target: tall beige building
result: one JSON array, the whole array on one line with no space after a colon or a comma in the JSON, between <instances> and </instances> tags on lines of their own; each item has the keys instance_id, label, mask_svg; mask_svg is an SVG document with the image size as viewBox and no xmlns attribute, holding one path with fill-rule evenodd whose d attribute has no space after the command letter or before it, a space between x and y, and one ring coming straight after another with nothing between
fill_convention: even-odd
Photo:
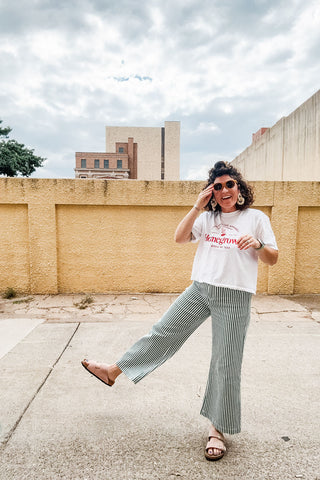
<instances>
[{"instance_id":1,"label":"tall beige building","mask_svg":"<svg viewBox=\"0 0 320 480\"><path fill-rule=\"evenodd\" d=\"M106 126L106 152L112 152L117 142L127 142L129 138L134 138L134 141L137 145L137 174L136 178L140 180L180 180L180 121L166 121L164 127L122 127Z\"/></svg>"},{"instance_id":2,"label":"tall beige building","mask_svg":"<svg viewBox=\"0 0 320 480\"><path fill-rule=\"evenodd\" d=\"M295 181L320 181L320 89L311 97L288 116L281 118L272 128L261 128L257 133L253 135L252 144L233 160L233 165L240 169L245 178L250 180Z\"/></svg>"}]
</instances>

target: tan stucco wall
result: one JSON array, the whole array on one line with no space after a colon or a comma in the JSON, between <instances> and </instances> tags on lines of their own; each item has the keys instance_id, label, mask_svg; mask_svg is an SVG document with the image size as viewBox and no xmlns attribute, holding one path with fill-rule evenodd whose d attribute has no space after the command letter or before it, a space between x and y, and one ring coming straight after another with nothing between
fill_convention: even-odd
<instances>
[{"instance_id":1,"label":"tan stucco wall","mask_svg":"<svg viewBox=\"0 0 320 480\"><path fill-rule=\"evenodd\" d=\"M10 285L16 286L21 290L26 292L30 290L30 275L29 266L30 262L29 253L28 211L28 205L24 204L10 204L0 203L0 245L1 249L0 262L0 290Z\"/></svg>"},{"instance_id":2,"label":"tan stucco wall","mask_svg":"<svg viewBox=\"0 0 320 480\"><path fill-rule=\"evenodd\" d=\"M300 181L320 181L320 90L288 116L282 118L271 128L263 134L259 140L255 141L245 150L233 160L233 164L241 171L246 179L251 180Z\"/></svg>"},{"instance_id":3,"label":"tan stucco wall","mask_svg":"<svg viewBox=\"0 0 320 480\"><path fill-rule=\"evenodd\" d=\"M177 182L122 180L32 179L2 178L0 182L0 271L0 292L10 286L24 293L134 292L181 292L190 282L191 268L196 244L178 245L173 240L174 231L179 221L194 203L204 182ZM316 182L253 182L256 194L255 206L270 216L280 250L279 263L271 268L261 263L259 267L258 291L275 294L308 293L320 293L320 184Z\"/></svg>"}]
</instances>

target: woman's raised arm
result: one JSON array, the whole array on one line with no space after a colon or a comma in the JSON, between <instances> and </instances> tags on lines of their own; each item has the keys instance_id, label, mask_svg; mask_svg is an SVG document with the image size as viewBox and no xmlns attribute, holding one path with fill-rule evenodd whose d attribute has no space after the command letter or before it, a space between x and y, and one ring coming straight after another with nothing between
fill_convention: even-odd
<instances>
[{"instance_id":1,"label":"woman's raised arm","mask_svg":"<svg viewBox=\"0 0 320 480\"><path fill-rule=\"evenodd\" d=\"M198 198L194 206L182 220L179 224L175 232L174 239L177 243L188 243L191 239L191 234L193 225L197 217L199 212L207 205L209 200L211 197L213 189L213 184L212 184L198 194Z\"/></svg>"}]
</instances>

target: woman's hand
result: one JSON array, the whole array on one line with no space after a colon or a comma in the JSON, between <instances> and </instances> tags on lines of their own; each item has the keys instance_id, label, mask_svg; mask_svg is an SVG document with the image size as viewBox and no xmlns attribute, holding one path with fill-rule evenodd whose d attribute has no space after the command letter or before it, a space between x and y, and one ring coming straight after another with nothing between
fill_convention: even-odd
<instances>
[{"instance_id":1,"label":"woman's hand","mask_svg":"<svg viewBox=\"0 0 320 480\"><path fill-rule=\"evenodd\" d=\"M213 183L199 193L198 198L194 206L182 220L179 224L177 228L174 236L174 240L178 243L186 243L190 241L192 237L192 231L193 225L198 215L200 210L204 208L208 203L212 195L213 187Z\"/></svg>"},{"instance_id":2,"label":"woman's hand","mask_svg":"<svg viewBox=\"0 0 320 480\"><path fill-rule=\"evenodd\" d=\"M252 236L247 234L240 237L237 242L238 248L241 250L247 250L250 248L256 249L256 251L261 261L271 266L277 263L278 257L278 251L271 247L266 245L263 248L259 249L261 245L259 241Z\"/></svg>"},{"instance_id":3,"label":"woman's hand","mask_svg":"<svg viewBox=\"0 0 320 480\"><path fill-rule=\"evenodd\" d=\"M251 235L247 234L240 237L237 242L239 250L246 250L252 247L255 249L257 249L261 246L260 242Z\"/></svg>"},{"instance_id":4,"label":"woman's hand","mask_svg":"<svg viewBox=\"0 0 320 480\"><path fill-rule=\"evenodd\" d=\"M199 193L197 201L196 200L195 206L200 210L204 208L208 203L212 195L213 191L213 184L210 184L207 188L203 190Z\"/></svg>"}]
</instances>

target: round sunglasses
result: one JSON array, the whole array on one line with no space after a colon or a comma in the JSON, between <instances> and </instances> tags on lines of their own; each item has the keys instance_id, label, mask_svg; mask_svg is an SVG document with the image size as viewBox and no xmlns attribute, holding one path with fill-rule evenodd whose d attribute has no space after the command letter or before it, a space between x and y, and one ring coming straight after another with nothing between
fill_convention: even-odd
<instances>
[{"instance_id":1,"label":"round sunglasses","mask_svg":"<svg viewBox=\"0 0 320 480\"><path fill-rule=\"evenodd\" d=\"M227 187L225 188L232 189L236 184L237 186L237 181L232 179L222 183L218 182L213 185L213 187L215 191L219 191L223 189L221 188Z\"/></svg>"}]
</instances>

